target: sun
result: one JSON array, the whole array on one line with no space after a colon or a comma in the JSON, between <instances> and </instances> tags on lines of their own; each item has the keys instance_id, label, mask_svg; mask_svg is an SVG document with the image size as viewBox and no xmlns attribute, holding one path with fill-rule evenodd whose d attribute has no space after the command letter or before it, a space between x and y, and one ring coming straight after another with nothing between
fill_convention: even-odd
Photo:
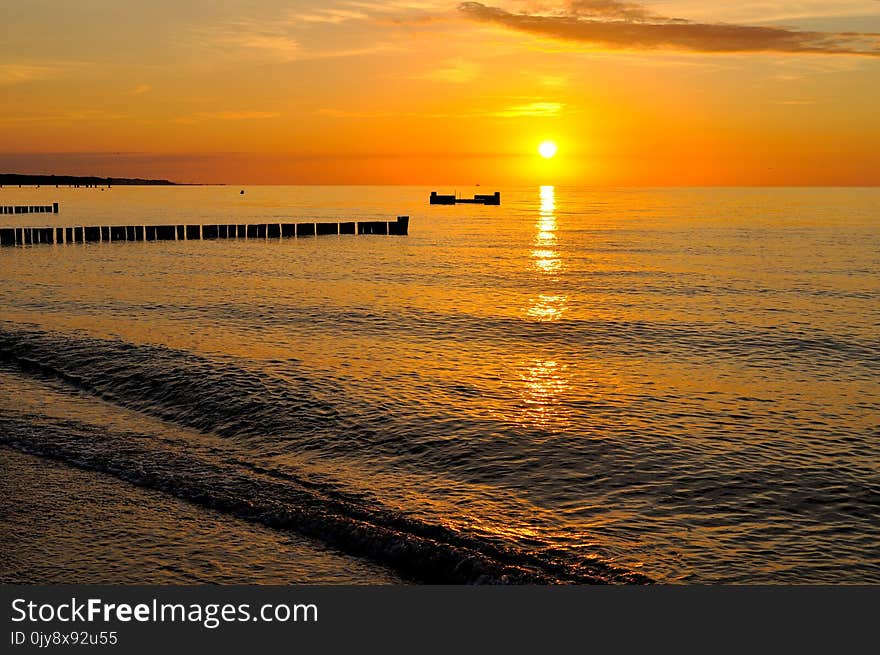
<instances>
[{"instance_id":1,"label":"sun","mask_svg":"<svg viewBox=\"0 0 880 655\"><path fill-rule=\"evenodd\" d=\"M543 158L548 159L553 158L556 154L558 149L556 143L548 140L541 143L538 147L538 152Z\"/></svg>"}]
</instances>

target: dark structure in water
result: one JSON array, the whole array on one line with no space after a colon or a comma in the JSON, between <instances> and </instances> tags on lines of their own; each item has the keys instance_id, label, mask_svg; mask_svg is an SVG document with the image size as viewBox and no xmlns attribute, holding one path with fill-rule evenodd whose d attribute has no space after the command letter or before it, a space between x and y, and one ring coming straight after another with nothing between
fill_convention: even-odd
<instances>
[{"instance_id":1,"label":"dark structure in water","mask_svg":"<svg viewBox=\"0 0 880 655\"><path fill-rule=\"evenodd\" d=\"M240 239L255 239L262 240L292 237L313 237L325 235L391 235L404 236L408 234L409 216L399 216L396 221L370 221L287 223L188 225L75 226L71 227L18 227L0 228L0 245L6 246L44 244L57 244L128 241Z\"/></svg>"},{"instance_id":2,"label":"dark structure in water","mask_svg":"<svg viewBox=\"0 0 880 655\"><path fill-rule=\"evenodd\" d=\"M448 205L461 204L472 204L495 205L500 205L500 191L493 194L475 194L473 198L459 198L454 195L445 195L439 194L435 191L432 191L430 197L430 204Z\"/></svg>"}]
</instances>

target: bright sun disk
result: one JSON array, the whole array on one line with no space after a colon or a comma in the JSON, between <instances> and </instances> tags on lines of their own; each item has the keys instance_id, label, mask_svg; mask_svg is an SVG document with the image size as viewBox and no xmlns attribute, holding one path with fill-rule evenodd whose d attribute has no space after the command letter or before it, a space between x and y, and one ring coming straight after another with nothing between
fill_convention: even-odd
<instances>
[{"instance_id":1,"label":"bright sun disk","mask_svg":"<svg viewBox=\"0 0 880 655\"><path fill-rule=\"evenodd\" d=\"M554 157L557 152L557 145L552 141L544 141L539 145L538 150L539 153L543 158L548 159Z\"/></svg>"}]
</instances>

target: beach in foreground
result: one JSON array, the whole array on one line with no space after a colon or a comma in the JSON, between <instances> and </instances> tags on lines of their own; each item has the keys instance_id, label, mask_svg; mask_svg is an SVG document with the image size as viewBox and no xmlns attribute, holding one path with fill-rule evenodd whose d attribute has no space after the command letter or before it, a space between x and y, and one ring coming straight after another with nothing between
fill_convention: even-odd
<instances>
[{"instance_id":1,"label":"beach in foreground","mask_svg":"<svg viewBox=\"0 0 880 655\"><path fill-rule=\"evenodd\" d=\"M283 533L193 506L158 490L137 487L111 476L91 473L69 465L2 447L0 451L1 489L5 509L0 518L3 583L34 584L180 584L400 584L401 580L388 570L342 554L288 532Z\"/></svg>"}]
</instances>

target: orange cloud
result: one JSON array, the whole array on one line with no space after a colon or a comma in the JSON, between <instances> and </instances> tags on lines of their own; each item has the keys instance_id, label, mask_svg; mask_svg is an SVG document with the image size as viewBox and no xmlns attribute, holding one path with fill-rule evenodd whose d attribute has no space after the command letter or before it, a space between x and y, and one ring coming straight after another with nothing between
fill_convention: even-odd
<instances>
[{"instance_id":1,"label":"orange cloud","mask_svg":"<svg viewBox=\"0 0 880 655\"><path fill-rule=\"evenodd\" d=\"M535 117L554 117L559 115L564 107L561 103L553 102L535 102L526 104L513 106L489 115L504 118Z\"/></svg>"},{"instance_id":2,"label":"orange cloud","mask_svg":"<svg viewBox=\"0 0 880 655\"><path fill-rule=\"evenodd\" d=\"M880 56L880 33L842 33L803 31L780 27L691 22L683 19L663 17L650 13L640 5L612 0L574 0L566 11L554 13L514 13L477 2L464 2L459 5L459 12L471 20L497 24L508 28L553 38L587 43L603 47L621 49L675 49L707 53L763 52L841 54Z\"/></svg>"},{"instance_id":3,"label":"orange cloud","mask_svg":"<svg viewBox=\"0 0 880 655\"><path fill-rule=\"evenodd\" d=\"M260 120L277 118L281 116L280 112L268 111L255 111L249 110L241 111L237 111L223 110L225 111L205 112L198 112L194 114L177 118L172 122L184 124L194 124L204 120L213 121L239 121Z\"/></svg>"}]
</instances>

